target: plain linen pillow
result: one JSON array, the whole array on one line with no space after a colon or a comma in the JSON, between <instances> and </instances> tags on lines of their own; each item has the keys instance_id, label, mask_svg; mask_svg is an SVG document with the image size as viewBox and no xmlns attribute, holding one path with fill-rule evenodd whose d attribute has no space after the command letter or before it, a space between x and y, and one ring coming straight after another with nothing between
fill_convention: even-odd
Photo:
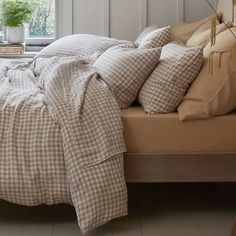
<instances>
[{"instance_id":1,"label":"plain linen pillow","mask_svg":"<svg viewBox=\"0 0 236 236\"><path fill-rule=\"evenodd\" d=\"M236 108L236 66L231 59L232 54L230 51L222 54L221 60L219 54L215 53L213 60L212 74L210 73L209 68L208 58L211 53L216 52L224 52L230 50L234 46L236 41L234 37L228 29L217 36L215 47L211 47L209 43L204 50L205 63L200 73L191 87L184 99L182 104L178 107L179 116L180 120L184 121L185 120L203 119L219 115L224 115L230 112ZM236 34L236 28L231 28L234 33ZM221 62L221 67L220 64L220 60Z\"/></svg>"},{"instance_id":2,"label":"plain linen pillow","mask_svg":"<svg viewBox=\"0 0 236 236\"><path fill-rule=\"evenodd\" d=\"M197 46L201 46L201 45L205 46L210 42L211 38L211 25L205 30L201 29L201 28L196 32L194 34L187 42L186 46L190 47ZM230 21L225 24L224 23L216 25L216 35L217 35L226 30L228 25L229 28L230 26L231 28L232 24Z\"/></svg>"},{"instance_id":3,"label":"plain linen pillow","mask_svg":"<svg viewBox=\"0 0 236 236\"><path fill-rule=\"evenodd\" d=\"M212 15L202 20L192 23L185 23L179 24L172 28L172 35L174 40L186 44L189 38L203 25L207 23L207 24L211 24L212 18L215 15ZM223 14L221 12L217 14L220 16L218 17L222 18ZM219 21L222 19L218 19Z\"/></svg>"},{"instance_id":4,"label":"plain linen pillow","mask_svg":"<svg viewBox=\"0 0 236 236\"><path fill-rule=\"evenodd\" d=\"M142 85L155 68L159 62L161 52L161 48L149 49L137 49L135 43L122 46L118 46L111 48L104 53L94 64L102 78L106 83L115 96L119 105L121 109L126 108L132 104L136 98L139 91Z\"/></svg>"},{"instance_id":5,"label":"plain linen pillow","mask_svg":"<svg viewBox=\"0 0 236 236\"><path fill-rule=\"evenodd\" d=\"M155 30L148 34L142 41L139 46L139 48L151 48L162 47L171 41L172 37L171 31L171 27L169 26L167 27Z\"/></svg>"},{"instance_id":6,"label":"plain linen pillow","mask_svg":"<svg viewBox=\"0 0 236 236\"><path fill-rule=\"evenodd\" d=\"M179 44L175 42L172 42L163 47L159 65L157 67L146 81L141 90L139 94L139 100L144 109L146 113L152 114L161 113L170 113L176 111L177 107L181 102L187 90L192 82L196 77L201 67L203 60L203 52L201 47L188 48Z\"/></svg>"},{"instance_id":7,"label":"plain linen pillow","mask_svg":"<svg viewBox=\"0 0 236 236\"><path fill-rule=\"evenodd\" d=\"M63 56L63 57L68 56L77 56L91 63L94 63L98 57L108 49L111 47L121 44L127 43L128 41L119 40L105 37L92 35L82 34L74 34L76 35L72 35L64 37L56 41L45 48L40 52L39 53L35 58L49 57L58 56L58 57Z\"/></svg>"},{"instance_id":8,"label":"plain linen pillow","mask_svg":"<svg viewBox=\"0 0 236 236\"><path fill-rule=\"evenodd\" d=\"M143 30L139 36L136 40L135 42L139 44L140 44L147 35L155 30L157 30L159 27L156 25L152 25L150 26L149 26Z\"/></svg>"}]
</instances>

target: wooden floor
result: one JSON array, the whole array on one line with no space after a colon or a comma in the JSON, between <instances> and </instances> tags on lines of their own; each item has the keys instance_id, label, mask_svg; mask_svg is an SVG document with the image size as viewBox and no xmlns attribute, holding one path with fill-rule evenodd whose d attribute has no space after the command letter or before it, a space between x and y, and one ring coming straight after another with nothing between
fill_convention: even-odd
<instances>
[{"instance_id":1,"label":"wooden floor","mask_svg":"<svg viewBox=\"0 0 236 236\"><path fill-rule=\"evenodd\" d=\"M105 236L229 236L234 221L236 217L236 184L129 184L129 192L130 212L129 216L121 219L115 220L90 234L94 236L100 235ZM77 236L81 235L76 221L74 210L72 207L64 205L54 206L45 206L30 208L18 206L0 200L0 236Z\"/></svg>"}]
</instances>

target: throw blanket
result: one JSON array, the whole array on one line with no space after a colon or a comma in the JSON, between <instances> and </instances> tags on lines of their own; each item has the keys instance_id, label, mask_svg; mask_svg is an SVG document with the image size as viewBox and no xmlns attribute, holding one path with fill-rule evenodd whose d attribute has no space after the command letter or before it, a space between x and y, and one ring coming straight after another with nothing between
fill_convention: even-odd
<instances>
[{"instance_id":1,"label":"throw blanket","mask_svg":"<svg viewBox=\"0 0 236 236\"><path fill-rule=\"evenodd\" d=\"M122 124L120 118L120 113L118 105L105 84L100 79L93 67L76 57L54 57L46 59L39 58L27 63L16 61L12 62L0 59L0 198L19 204L26 205L69 203L75 206L79 224L83 234L113 219L127 214L127 196L123 165L123 153L125 149Z\"/></svg>"}]
</instances>

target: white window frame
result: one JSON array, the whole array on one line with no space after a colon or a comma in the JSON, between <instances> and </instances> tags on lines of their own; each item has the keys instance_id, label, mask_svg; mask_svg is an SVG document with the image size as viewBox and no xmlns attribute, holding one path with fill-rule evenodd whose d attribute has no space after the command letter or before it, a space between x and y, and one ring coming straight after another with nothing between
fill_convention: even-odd
<instances>
[{"instance_id":1,"label":"white window frame","mask_svg":"<svg viewBox=\"0 0 236 236\"><path fill-rule=\"evenodd\" d=\"M57 39L67 35L69 35L73 33L73 0L56 0L56 37L54 38L26 38L26 44L29 45L45 45L49 44L53 42Z\"/></svg>"}]
</instances>

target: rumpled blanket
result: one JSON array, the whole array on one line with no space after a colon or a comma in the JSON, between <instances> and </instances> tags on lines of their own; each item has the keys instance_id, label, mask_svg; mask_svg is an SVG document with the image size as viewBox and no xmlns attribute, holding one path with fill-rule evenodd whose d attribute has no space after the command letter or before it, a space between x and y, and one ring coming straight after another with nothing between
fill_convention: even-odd
<instances>
[{"instance_id":1,"label":"rumpled blanket","mask_svg":"<svg viewBox=\"0 0 236 236\"><path fill-rule=\"evenodd\" d=\"M14 203L31 206L35 205L65 203L73 204L76 210L79 225L83 234L115 218L127 215L127 193L124 175L123 154L126 150L123 137L123 128L120 117L120 110L112 94L91 65L76 57L53 57L49 58L39 58L29 62L0 60L0 198Z\"/></svg>"}]
</instances>

